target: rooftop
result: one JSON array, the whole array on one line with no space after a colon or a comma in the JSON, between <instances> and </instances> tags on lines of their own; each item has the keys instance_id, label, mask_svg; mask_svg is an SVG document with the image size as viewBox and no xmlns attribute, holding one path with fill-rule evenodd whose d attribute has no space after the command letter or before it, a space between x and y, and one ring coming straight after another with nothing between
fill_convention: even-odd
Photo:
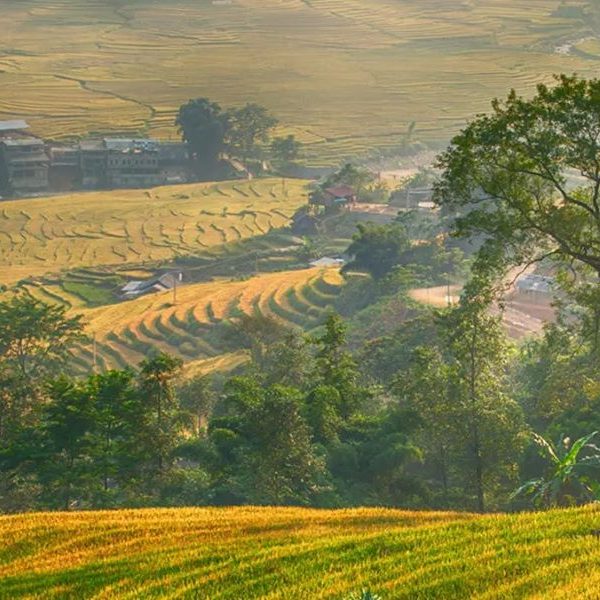
<instances>
[{"instance_id":1,"label":"rooftop","mask_svg":"<svg viewBox=\"0 0 600 600\"><path fill-rule=\"evenodd\" d=\"M355 190L351 187L347 185L341 185L328 188L324 191L337 198L345 198L357 195L356 194Z\"/></svg>"},{"instance_id":2,"label":"rooftop","mask_svg":"<svg viewBox=\"0 0 600 600\"><path fill-rule=\"evenodd\" d=\"M520 277L517 281L516 284L517 289L521 291L536 292L549 294L553 290L555 282L554 278L535 274L531 274Z\"/></svg>"},{"instance_id":3,"label":"rooftop","mask_svg":"<svg viewBox=\"0 0 600 600\"><path fill-rule=\"evenodd\" d=\"M8 120L6 121L0 121L0 132L5 131L11 131L27 129L30 127L24 120Z\"/></svg>"},{"instance_id":4,"label":"rooftop","mask_svg":"<svg viewBox=\"0 0 600 600\"><path fill-rule=\"evenodd\" d=\"M5 138L0 141L0 143L10 147L23 147L35 145L36 146L43 146L44 142L38 138L32 137L25 137L21 138Z\"/></svg>"},{"instance_id":5,"label":"rooftop","mask_svg":"<svg viewBox=\"0 0 600 600\"><path fill-rule=\"evenodd\" d=\"M148 139L136 139L114 138L105 138L104 143L107 150L112 151L128 152L145 151L157 151L159 146L156 141Z\"/></svg>"}]
</instances>

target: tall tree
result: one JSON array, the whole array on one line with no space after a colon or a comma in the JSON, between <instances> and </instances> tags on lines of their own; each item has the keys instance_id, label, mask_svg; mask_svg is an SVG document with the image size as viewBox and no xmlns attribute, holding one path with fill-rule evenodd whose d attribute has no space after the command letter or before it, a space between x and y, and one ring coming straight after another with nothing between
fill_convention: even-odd
<instances>
[{"instance_id":1,"label":"tall tree","mask_svg":"<svg viewBox=\"0 0 600 600\"><path fill-rule=\"evenodd\" d=\"M226 470L230 488L236 492L237 497L251 503L266 504L307 504L320 490L325 472L323 461L317 454L312 443L310 430L302 414L302 395L296 390L278 385L265 387L252 378L235 377L225 387L227 416L216 419L211 424L210 434L220 452L221 456L231 466Z\"/></svg>"},{"instance_id":2,"label":"tall tree","mask_svg":"<svg viewBox=\"0 0 600 600\"><path fill-rule=\"evenodd\" d=\"M143 451L143 445L139 444L140 434L144 429L145 416L143 398L135 384L135 373L129 369L124 371L110 371L89 377L88 386L93 399L93 426L91 430L91 448L90 452L96 474L100 481L99 504L109 504L113 501L110 497L111 490L127 484L145 457Z\"/></svg>"},{"instance_id":3,"label":"tall tree","mask_svg":"<svg viewBox=\"0 0 600 600\"><path fill-rule=\"evenodd\" d=\"M341 416L347 419L369 398L369 391L358 384L359 371L356 362L346 347L346 336L347 326L338 315L332 314L327 317L322 334L312 340L317 349L316 356L316 365L321 385L327 386L337 390L340 398L339 408Z\"/></svg>"},{"instance_id":4,"label":"tall tree","mask_svg":"<svg viewBox=\"0 0 600 600\"><path fill-rule=\"evenodd\" d=\"M345 269L363 269L372 275L374 279L380 279L386 275L396 266L401 263L403 257L411 247L410 241L405 228L401 223L397 223L385 225L378 225L371 223L359 223L357 226L358 232L353 236L353 240L346 252L354 257L354 261L345 266Z\"/></svg>"},{"instance_id":5,"label":"tall tree","mask_svg":"<svg viewBox=\"0 0 600 600\"><path fill-rule=\"evenodd\" d=\"M140 378L140 386L151 412L147 421L147 442L155 461L159 473L163 472L168 465L170 454L177 441L177 434L181 425L181 421L176 400L174 383L182 365L182 360L162 352L153 357L146 359L141 363Z\"/></svg>"},{"instance_id":6,"label":"tall tree","mask_svg":"<svg viewBox=\"0 0 600 600\"><path fill-rule=\"evenodd\" d=\"M229 153L243 161L262 158L262 148L268 142L270 132L278 123L277 119L270 115L265 107L253 103L249 103L238 109L232 109L227 113L230 124L227 144Z\"/></svg>"},{"instance_id":7,"label":"tall tree","mask_svg":"<svg viewBox=\"0 0 600 600\"><path fill-rule=\"evenodd\" d=\"M205 98L199 98L190 101L180 107L176 120L176 124L184 140L188 144L192 156L195 160L199 173L209 177L217 167L221 154L225 148L225 140L229 130L229 121L227 113L222 110L219 104L212 102Z\"/></svg>"},{"instance_id":8,"label":"tall tree","mask_svg":"<svg viewBox=\"0 0 600 600\"><path fill-rule=\"evenodd\" d=\"M477 117L456 137L437 163L443 174L436 187L436 200L446 211L457 215L456 232L461 235L483 234L486 240L480 253L480 266L516 264L550 255L558 261L585 265L600 275L600 119L600 80L587 80L561 75L554 87L539 85L536 96L529 100L519 97L513 89L506 101L493 100L493 114ZM577 174L577 182L571 182L572 174Z\"/></svg>"},{"instance_id":9,"label":"tall tree","mask_svg":"<svg viewBox=\"0 0 600 600\"><path fill-rule=\"evenodd\" d=\"M94 426L93 397L86 382L75 381L65 377L61 377L49 384L48 389L49 403L44 409L40 432L39 448L31 448L31 455L36 463L37 476L43 485L43 495L51 505L68 511L74 502L88 499L94 485L94 473L90 466L91 439L89 435Z\"/></svg>"},{"instance_id":10,"label":"tall tree","mask_svg":"<svg viewBox=\"0 0 600 600\"><path fill-rule=\"evenodd\" d=\"M289 135L285 137L275 137L271 143L271 154L274 161L283 167L293 165L299 156L301 147L301 143L297 141L294 135Z\"/></svg>"},{"instance_id":11,"label":"tall tree","mask_svg":"<svg viewBox=\"0 0 600 600\"><path fill-rule=\"evenodd\" d=\"M65 367L74 344L84 338L81 317L67 317L65 308L43 303L25 294L17 294L8 300L0 302L0 443L13 430L34 415L35 399L41 397L44 382Z\"/></svg>"}]
</instances>

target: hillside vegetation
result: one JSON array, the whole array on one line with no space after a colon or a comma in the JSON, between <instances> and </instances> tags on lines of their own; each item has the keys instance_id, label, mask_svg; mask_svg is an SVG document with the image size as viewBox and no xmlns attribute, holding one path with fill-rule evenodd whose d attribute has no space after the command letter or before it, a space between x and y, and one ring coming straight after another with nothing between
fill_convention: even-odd
<instances>
[{"instance_id":1,"label":"hillside vegetation","mask_svg":"<svg viewBox=\"0 0 600 600\"><path fill-rule=\"evenodd\" d=\"M0 54L0 118L27 117L38 134L54 138L79 136L92 132L139 132L165 138L176 138L174 119L177 108L188 99L204 95L228 106L254 101L266 106L282 123L282 134L291 133L307 144L306 161L313 165L337 164L341 156L354 156L376 148L397 147L408 140L445 141L473 114L488 107L489 99L514 86L523 93L556 72L596 73L600 58L594 42L572 47L591 34L588 2L549 0L482 0L459 3L447 0L238 0L223 2L176 0L170 2L78 0L3 2L0 25L3 35Z\"/></svg>"},{"instance_id":2,"label":"hillside vegetation","mask_svg":"<svg viewBox=\"0 0 600 600\"><path fill-rule=\"evenodd\" d=\"M121 190L72 194L42 199L3 202L0 211L0 284L10 284L27 277L87 266L99 267L165 261L182 255L197 254L234 242L265 234L273 229L287 225L294 212L307 201L306 181L301 180L262 179L252 182L231 182L182 185L156 188L151 190Z\"/></svg>"},{"instance_id":3,"label":"hillside vegetation","mask_svg":"<svg viewBox=\"0 0 600 600\"><path fill-rule=\"evenodd\" d=\"M600 582L600 547L594 531L600 524L596 507L533 514L480 516L456 513L409 512L380 509L365 509L337 511L249 507L72 513L47 513L0 517L0 598L192 598L213 599L267 598L272 600L341 599L367 585L385 599L539 599L595 599Z\"/></svg>"},{"instance_id":4,"label":"hillside vegetation","mask_svg":"<svg viewBox=\"0 0 600 600\"><path fill-rule=\"evenodd\" d=\"M263 274L244 281L216 281L185 286L178 290L176 306L172 302L172 291L142 297L137 300L89 310L78 310L84 317L88 334L96 336L97 360L102 367L121 368L138 363L154 348L180 356L187 361L213 359L221 354L226 354L227 341L223 339L223 332L218 325L242 314L259 314L272 317L289 326L310 329L321 324L328 310L332 308L343 284L343 280L337 269L322 269L314 268ZM89 370L93 358L90 345L79 348L79 355L75 359Z\"/></svg>"}]
</instances>

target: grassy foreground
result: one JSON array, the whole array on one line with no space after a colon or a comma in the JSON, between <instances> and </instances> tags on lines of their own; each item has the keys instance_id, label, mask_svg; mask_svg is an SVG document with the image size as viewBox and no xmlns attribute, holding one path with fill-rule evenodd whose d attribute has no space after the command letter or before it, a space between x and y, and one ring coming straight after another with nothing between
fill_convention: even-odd
<instances>
[{"instance_id":1,"label":"grassy foreground","mask_svg":"<svg viewBox=\"0 0 600 600\"><path fill-rule=\"evenodd\" d=\"M363 509L334 511L287 508L167 509L77 513L49 513L0 517L0 598L180 598L233 599L258 598L281 599L344 598L351 592L368 585L385 599L520 598L597 598L600 587L600 541L593 531L600 527L600 511L593 507L532 514L480 516L465 514Z\"/></svg>"}]
</instances>

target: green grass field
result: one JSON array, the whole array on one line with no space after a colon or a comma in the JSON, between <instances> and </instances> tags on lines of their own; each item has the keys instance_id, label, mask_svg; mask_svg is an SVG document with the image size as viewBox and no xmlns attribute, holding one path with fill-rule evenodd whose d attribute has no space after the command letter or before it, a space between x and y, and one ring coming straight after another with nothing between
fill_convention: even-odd
<instances>
[{"instance_id":1,"label":"green grass field","mask_svg":"<svg viewBox=\"0 0 600 600\"><path fill-rule=\"evenodd\" d=\"M593 35L593 20L585 0L470 0L463 2L444 0L174 0L167 3L148 0L4 0L0 14L0 118L27 118L38 134L54 138L79 136L92 132L142 133L165 138L175 138L174 117L177 108L191 97L206 96L227 106L253 101L266 105L281 121L281 133L295 133L306 145L306 163L325 166L374 149L396 147L405 140L409 123L416 122L413 139L429 142L445 141L471 114L488 108L489 99L515 87L523 93L556 72L597 73L600 57L591 43L561 54L555 48Z\"/></svg>"},{"instance_id":2,"label":"green grass field","mask_svg":"<svg viewBox=\"0 0 600 600\"><path fill-rule=\"evenodd\" d=\"M123 190L77 193L47 198L3 202L0 206L0 284L11 284L21 279L83 267L97 267L107 266L123 268L131 264L160 263L181 256L217 252L225 245L262 235L286 225L296 210L307 202L306 180L258 179L252 182L241 181L161 187L150 190Z\"/></svg>"},{"instance_id":3,"label":"green grass field","mask_svg":"<svg viewBox=\"0 0 600 600\"><path fill-rule=\"evenodd\" d=\"M429 600L477 599L596 600L600 586L600 543L593 531L600 527L600 514L595 506L585 508L532 514L479 516L466 514L363 509L334 511L287 508L160 509L78 513L49 513L0 517L0 598L94 599L184 598L197 599L340 600L367 586L384 599Z\"/></svg>"}]
</instances>

